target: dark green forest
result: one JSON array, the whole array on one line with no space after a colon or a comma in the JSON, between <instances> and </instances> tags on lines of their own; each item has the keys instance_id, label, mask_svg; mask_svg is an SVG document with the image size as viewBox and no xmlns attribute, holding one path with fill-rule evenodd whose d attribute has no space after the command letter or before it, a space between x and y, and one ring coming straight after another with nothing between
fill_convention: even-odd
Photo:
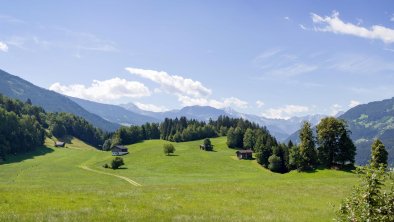
<instances>
[{"instance_id":1,"label":"dark green forest","mask_svg":"<svg viewBox=\"0 0 394 222\"><path fill-rule=\"evenodd\" d=\"M32 151L38 147L43 145L46 137L51 137L53 135L59 138L62 138L66 136L74 136L96 147L99 147L109 135L105 133L101 130L93 126L83 118L69 113L47 113L43 108L33 105L29 99L25 103L19 100L11 99L0 94L0 156L3 160L6 156L6 155L22 153Z\"/></svg>"}]
</instances>

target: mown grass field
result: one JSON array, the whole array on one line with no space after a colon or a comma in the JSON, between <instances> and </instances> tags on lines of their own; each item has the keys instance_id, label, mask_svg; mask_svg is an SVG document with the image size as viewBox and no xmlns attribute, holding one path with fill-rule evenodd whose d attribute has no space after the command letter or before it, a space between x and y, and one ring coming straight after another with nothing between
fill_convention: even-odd
<instances>
[{"instance_id":1,"label":"mown grass field","mask_svg":"<svg viewBox=\"0 0 394 222\"><path fill-rule=\"evenodd\" d=\"M340 171L324 170L311 173L292 172L284 175L272 173L259 166L255 161L237 160L232 149L227 148L224 138L217 138L211 140L215 147L215 152L200 151L198 146L201 141L174 144L176 148L175 156L164 156L162 146L165 141L154 140L128 146L130 154L123 157L125 161L124 169L115 170L102 168L102 165L113 159L110 152L98 151L75 139L65 148L53 148L53 141L47 140L46 146L38 150L35 157L29 155L13 157L0 166L0 221L331 221L342 198L347 194L358 179L354 174ZM122 179L109 174L124 176L142 185L136 186ZM87 167L93 170L89 171L80 167ZM101 174L93 171L109 173Z\"/></svg>"}]
</instances>

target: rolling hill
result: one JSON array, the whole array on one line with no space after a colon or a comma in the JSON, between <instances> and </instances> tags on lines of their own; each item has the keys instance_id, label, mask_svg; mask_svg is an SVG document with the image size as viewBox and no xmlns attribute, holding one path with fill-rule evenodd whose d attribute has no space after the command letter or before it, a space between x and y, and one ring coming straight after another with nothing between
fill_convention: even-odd
<instances>
[{"instance_id":1,"label":"rolling hill","mask_svg":"<svg viewBox=\"0 0 394 222\"><path fill-rule=\"evenodd\" d=\"M48 139L45 147L37 150L35 157L15 156L0 165L0 190L1 194L0 211L0 221L147 221L332 221L341 199L349 193L357 178L353 173L331 170L319 170L314 173L299 173L295 171L287 174L277 174L264 169L253 160L239 160L235 157L234 150L227 148L225 137L212 139L216 152L201 151L198 146L202 141L175 143L176 151L174 156L165 156L161 147L167 141L151 140L128 146L130 154L123 156L125 166L118 170L105 169L101 166L113 159L110 152L99 151L76 139L67 144L67 148L54 148L52 141ZM131 180L141 185L137 186Z\"/></svg>"},{"instance_id":2,"label":"rolling hill","mask_svg":"<svg viewBox=\"0 0 394 222\"><path fill-rule=\"evenodd\" d=\"M0 93L6 96L24 101L26 101L29 97L34 105L43 107L47 112L66 112L71 113L84 118L95 126L104 130L105 131L114 131L121 125L105 120L99 116L91 113L86 110L76 103L65 96L60 94L37 86L19 77L10 74L0 69Z\"/></svg>"}]
</instances>

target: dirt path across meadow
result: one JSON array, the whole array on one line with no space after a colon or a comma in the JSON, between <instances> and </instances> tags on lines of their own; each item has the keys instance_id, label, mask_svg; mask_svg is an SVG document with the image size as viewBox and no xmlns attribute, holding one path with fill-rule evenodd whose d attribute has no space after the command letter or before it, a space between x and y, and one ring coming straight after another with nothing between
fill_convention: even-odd
<instances>
[{"instance_id":1,"label":"dirt path across meadow","mask_svg":"<svg viewBox=\"0 0 394 222\"><path fill-rule=\"evenodd\" d=\"M87 166L83 165L80 165L82 166L78 166L82 169L96 173L101 174L117 177L118 178L126 181L131 184L135 186L142 186L142 185L134 181L129 178L122 176L110 173L100 171L92 169Z\"/></svg>"}]
</instances>

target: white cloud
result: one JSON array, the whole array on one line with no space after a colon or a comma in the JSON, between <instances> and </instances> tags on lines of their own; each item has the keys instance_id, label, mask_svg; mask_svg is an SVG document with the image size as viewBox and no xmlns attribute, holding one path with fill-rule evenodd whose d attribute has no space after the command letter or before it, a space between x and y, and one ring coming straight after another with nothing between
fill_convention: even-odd
<instances>
[{"instance_id":1,"label":"white cloud","mask_svg":"<svg viewBox=\"0 0 394 222\"><path fill-rule=\"evenodd\" d=\"M393 13L390 19L390 21L394 22L394 15Z\"/></svg>"},{"instance_id":2,"label":"white cloud","mask_svg":"<svg viewBox=\"0 0 394 222\"><path fill-rule=\"evenodd\" d=\"M284 19L290 21L291 20L290 17L286 16L285 15Z\"/></svg>"},{"instance_id":3,"label":"white cloud","mask_svg":"<svg viewBox=\"0 0 394 222\"><path fill-rule=\"evenodd\" d=\"M330 109L331 113L330 111L330 115L334 116L340 112L341 110L342 112L342 106L338 104L335 104L331 106Z\"/></svg>"},{"instance_id":4,"label":"white cloud","mask_svg":"<svg viewBox=\"0 0 394 222\"><path fill-rule=\"evenodd\" d=\"M351 100L348 106L350 108L352 108L356 106L362 104L360 102L355 100Z\"/></svg>"},{"instance_id":5,"label":"white cloud","mask_svg":"<svg viewBox=\"0 0 394 222\"><path fill-rule=\"evenodd\" d=\"M7 52L8 52L8 48L7 44L0 41L0 51Z\"/></svg>"},{"instance_id":6,"label":"white cloud","mask_svg":"<svg viewBox=\"0 0 394 222\"><path fill-rule=\"evenodd\" d=\"M257 100L256 103L257 107L260 108L265 105L265 103L259 100Z\"/></svg>"},{"instance_id":7,"label":"white cloud","mask_svg":"<svg viewBox=\"0 0 394 222\"><path fill-rule=\"evenodd\" d=\"M162 71L149 70L136 68L131 68L129 67L125 69L131 73L150 80L160 85L160 89L155 89L154 92L159 93L163 90L164 91L172 94L178 97L178 101L181 102L181 106L191 106L196 105L205 106L209 106L217 108L235 107L243 109L249 107L247 102L234 97L225 98L221 100L218 100L209 98L212 93L211 89L206 88L208 87L203 86L201 82L175 75L171 75L166 72Z\"/></svg>"},{"instance_id":8,"label":"white cloud","mask_svg":"<svg viewBox=\"0 0 394 222\"><path fill-rule=\"evenodd\" d=\"M234 97L226 98L221 101L216 100L212 99L202 98L193 98L193 97L178 95L178 99L182 104L184 106L191 106L195 105L204 106L209 106L220 109L233 106L239 108L244 109L248 107L248 103L247 102Z\"/></svg>"},{"instance_id":9,"label":"white cloud","mask_svg":"<svg viewBox=\"0 0 394 222\"><path fill-rule=\"evenodd\" d=\"M310 109L309 108L305 106L295 105L286 105L286 106L278 108L271 108L262 113L262 115L268 118L283 119L288 119L296 115L302 114L306 114Z\"/></svg>"},{"instance_id":10,"label":"white cloud","mask_svg":"<svg viewBox=\"0 0 394 222\"><path fill-rule=\"evenodd\" d=\"M327 16L323 17L313 13L311 13L311 17L314 24L320 25L322 26L316 26L314 31L327 32L331 32L336 34L340 34L351 35L363 38L372 39L377 39L382 41L385 43L394 43L394 29L387 28L383 26L379 25L374 25L369 29L361 26L350 23L346 23L339 18L339 13L334 11L331 16Z\"/></svg>"},{"instance_id":11,"label":"white cloud","mask_svg":"<svg viewBox=\"0 0 394 222\"><path fill-rule=\"evenodd\" d=\"M101 102L107 102L112 103L116 100L124 98L138 98L152 95L150 91L143 83L132 81L128 81L117 77L112 79L102 81L94 80L90 86L86 86L81 84L75 84L66 86L59 83L55 83L50 86L49 89L65 95L84 99Z\"/></svg>"},{"instance_id":12,"label":"white cloud","mask_svg":"<svg viewBox=\"0 0 394 222\"><path fill-rule=\"evenodd\" d=\"M307 29L303 24L299 24L299 27L304 30L308 30Z\"/></svg>"},{"instance_id":13,"label":"white cloud","mask_svg":"<svg viewBox=\"0 0 394 222\"><path fill-rule=\"evenodd\" d=\"M133 103L140 109L148 111L157 112L164 112L170 110L166 108L167 107L161 106L157 106L153 104L145 104L138 102Z\"/></svg>"},{"instance_id":14,"label":"white cloud","mask_svg":"<svg viewBox=\"0 0 394 222\"><path fill-rule=\"evenodd\" d=\"M186 95L196 97L206 97L211 95L212 91L201 84L201 82L179 76L175 75L171 75L166 72L162 71L149 70L143 69L127 67L126 70L131 73L150 80L159 84L165 91L179 95Z\"/></svg>"},{"instance_id":15,"label":"white cloud","mask_svg":"<svg viewBox=\"0 0 394 222\"><path fill-rule=\"evenodd\" d=\"M269 73L274 76L286 77L290 77L299 75L307 73L314 71L318 69L318 67L314 65L310 65L302 63L296 63L294 64L290 64L290 65L275 69L270 71Z\"/></svg>"}]
</instances>

